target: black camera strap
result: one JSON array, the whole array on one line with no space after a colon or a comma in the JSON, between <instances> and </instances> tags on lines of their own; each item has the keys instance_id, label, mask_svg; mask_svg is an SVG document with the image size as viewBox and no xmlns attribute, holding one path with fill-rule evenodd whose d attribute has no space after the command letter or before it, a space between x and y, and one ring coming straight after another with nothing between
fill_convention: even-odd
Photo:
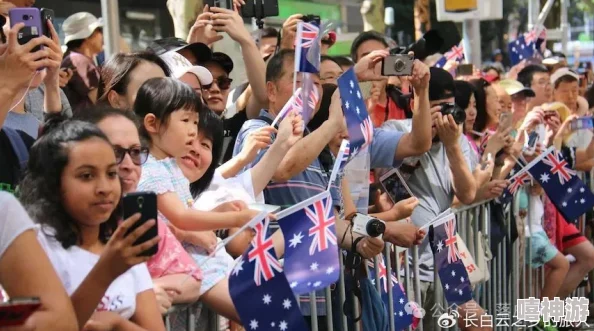
<instances>
[{"instance_id":1,"label":"black camera strap","mask_svg":"<svg viewBox=\"0 0 594 331\"><path fill-rule=\"evenodd\" d=\"M356 251L357 244L365 237L359 237L353 241L350 252L349 250L345 259L345 272L348 272L352 283L350 287L352 293L357 299L360 308L363 306L360 279L365 276L362 271L362 265L363 259ZM355 316L352 299L348 293L343 306L343 312L346 317L354 323L356 323L360 321L362 317L362 312L359 313L359 316ZM346 278L345 283L349 281Z\"/></svg>"}]
</instances>

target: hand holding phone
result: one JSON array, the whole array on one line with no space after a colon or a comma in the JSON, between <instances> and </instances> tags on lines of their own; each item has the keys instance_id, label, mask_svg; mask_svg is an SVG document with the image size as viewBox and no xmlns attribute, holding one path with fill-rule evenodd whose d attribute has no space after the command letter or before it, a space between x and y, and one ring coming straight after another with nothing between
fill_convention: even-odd
<instances>
[{"instance_id":1,"label":"hand holding phone","mask_svg":"<svg viewBox=\"0 0 594 331\"><path fill-rule=\"evenodd\" d=\"M19 23L21 23L25 25L19 32L17 36L17 40L20 45L27 44L31 40L39 37L43 35L44 30L41 18L40 10L36 8L14 8L9 10L9 15L11 26L12 28ZM42 49L44 47L40 45L32 49L31 53Z\"/></svg>"},{"instance_id":2,"label":"hand holding phone","mask_svg":"<svg viewBox=\"0 0 594 331\"><path fill-rule=\"evenodd\" d=\"M535 131L534 131L530 133L529 132L527 141L524 147L524 153L529 156L534 155L536 148L536 144L538 143L540 135Z\"/></svg>"},{"instance_id":3,"label":"hand holding phone","mask_svg":"<svg viewBox=\"0 0 594 331\"><path fill-rule=\"evenodd\" d=\"M388 195L394 204L398 203L400 201L408 199L414 196L413 195L410 189L402 177L398 169L393 169L387 173L380 178L380 182L384 190Z\"/></svg>"},{"instance_id":4,"label":"hand holding phone","mask_svg":"<svg viewBox=\"0 0 594 331\"><path fill-rule=\"evenodd\" d=\"M498 131L500 131L500 132L506 129L511 127L513 123L512 124L513 116L512 118L512 113L508 112L502 112L499 118Z\"/></svg>"},{"instance_id":5,"label":"hand holding phone","mask_svg":"<svg viewBox=\"0 0 594 331\"><path fill-rule=\"evenodd\" d=\"M151 192L135 192L124 195L123 204L124 218L128 218L140 212L141 218L131 226L126 232L125 236L128 236L137 229L149 221L157 219L157 198L155 193ZM150 241L154 238L158 236L158 227L156 223L152 226L138 238L134 241L133 245L136 246ZM151 256L157 253L158 247L155 245L139 254L141 256Z\"/></svg>"}]
</instances>

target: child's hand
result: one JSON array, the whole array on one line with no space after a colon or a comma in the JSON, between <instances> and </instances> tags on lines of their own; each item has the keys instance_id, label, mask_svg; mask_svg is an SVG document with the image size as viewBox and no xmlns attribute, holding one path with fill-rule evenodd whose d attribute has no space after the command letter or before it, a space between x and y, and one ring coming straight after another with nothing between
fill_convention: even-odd
<instances>
[{"instance_id":1,"label":"child's hand","mask_svg":"<svg viewBox=\"0 0 594 331\"><path fill-rule=\"evenodd\" d=\"M300 114L296 114L293 112L289 112L285 118L280 123L276 141L280 143L287 149L289 149L303 137L304 122Z\"/></svg>"},{"instance_id":2,"label":"child's hand","mask_svg":"<svg viewBox=\"0 0 594 331\"><path fill-rule=\"evenodd\" d=\"M246 143L240 153L240 158L245 162L251 163L256 157L259 151L268 147L272 141L271 135L276 133L276 129L271 126L266 126L261 128L250 133L246 139Z\"/></svg>"},{"instance_id":3,"label":"child's hand","mask_svg":"<svg viewBox=\"0 0 594 331\"><path fill-rule=\"evenodd\" d=\"M241 210L243 211L238 212L239 216L237 220L237 222L236 227L240 228L246 224L256 216L262 212L258 210L247 209Z\"/></svg>"},{"instance_id":4,"label":"child's hand","mask_svg":"<svg viewBox=\"0 0 594 331\"><path fill-rule=\"evenodd\" d=\"M201 247L207 249L209 253L213 251L217 244L217 237L213 231L186 231L185 236L185 241L193 245Z\"/></svg>"}]
</instances>

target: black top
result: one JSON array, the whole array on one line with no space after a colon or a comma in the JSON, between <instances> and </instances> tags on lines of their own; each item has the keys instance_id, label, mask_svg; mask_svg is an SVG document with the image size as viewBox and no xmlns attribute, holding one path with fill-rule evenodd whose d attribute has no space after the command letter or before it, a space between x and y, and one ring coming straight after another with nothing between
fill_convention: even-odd
<instances>
[{"instance_id":1,"label":"black top","mask_svg":"<svg viewBox=\"0 0 594 331\"><path fill-rule=\"evenodd\" d=\"M0 130L0 191L6 191L14 193L22 175L22 171L16 154L8 137L3 130ZM28 151L30 149L34 142L33 138L22 131L17 130L23 141Z\"/></svg>"},{"instance_id":2,"label":"black top","mask_svg":"<svg viewBox=\"0 0 594 331\"><path fill-rule=\"evenodd\" d=\"M220 163L221 164L225 163L233 157L233 151L235 142L238 134L242 127L244 123L248 120L246 111L245 109L238 112L232 117L228 119L223 119L224 131L224 139L222 156L223 158Z\"/></svg>"}]
</instances>

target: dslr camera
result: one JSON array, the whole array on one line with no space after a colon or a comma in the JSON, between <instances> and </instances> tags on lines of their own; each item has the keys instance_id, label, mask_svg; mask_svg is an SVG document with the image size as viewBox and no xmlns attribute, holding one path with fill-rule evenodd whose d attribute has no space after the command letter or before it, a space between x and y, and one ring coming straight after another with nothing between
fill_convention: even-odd
<instances>
[{"instance_id":1,"label":"dslr camera","mask_svg":"<svg viewBox=\"0 0 594 331\"><path fill-rule=\"evenodd\" d=\"M407 54L391 54L384 59L382 63L382 76L408 76L412 75L414 56Z\"/></svg>"},{"instance_id":2,"label":"dslr camera","mask_svg":"<svg viewBox=\"0 0 594 331\"><path fill-rule=\"evenodd\" d=\"M457 124L461 124L465 122L466 116L465 110L460 107L454 103L443 103L439 106L441 106L441 110L440 111L442 115L452 115L453 118Z\"/></svg>"},{"instance_id":3,"label":"dslr camera","mask_svg":"<svg viewBox=\"0 0 594 331\"><path fill-rule=\"evenodd\" d=\"M353 227L353 231L359 234L364 236L375 237L382 237L386 229L385 222L370 216L356 213L352 220Z\"/></svg>"}]
</instances>

